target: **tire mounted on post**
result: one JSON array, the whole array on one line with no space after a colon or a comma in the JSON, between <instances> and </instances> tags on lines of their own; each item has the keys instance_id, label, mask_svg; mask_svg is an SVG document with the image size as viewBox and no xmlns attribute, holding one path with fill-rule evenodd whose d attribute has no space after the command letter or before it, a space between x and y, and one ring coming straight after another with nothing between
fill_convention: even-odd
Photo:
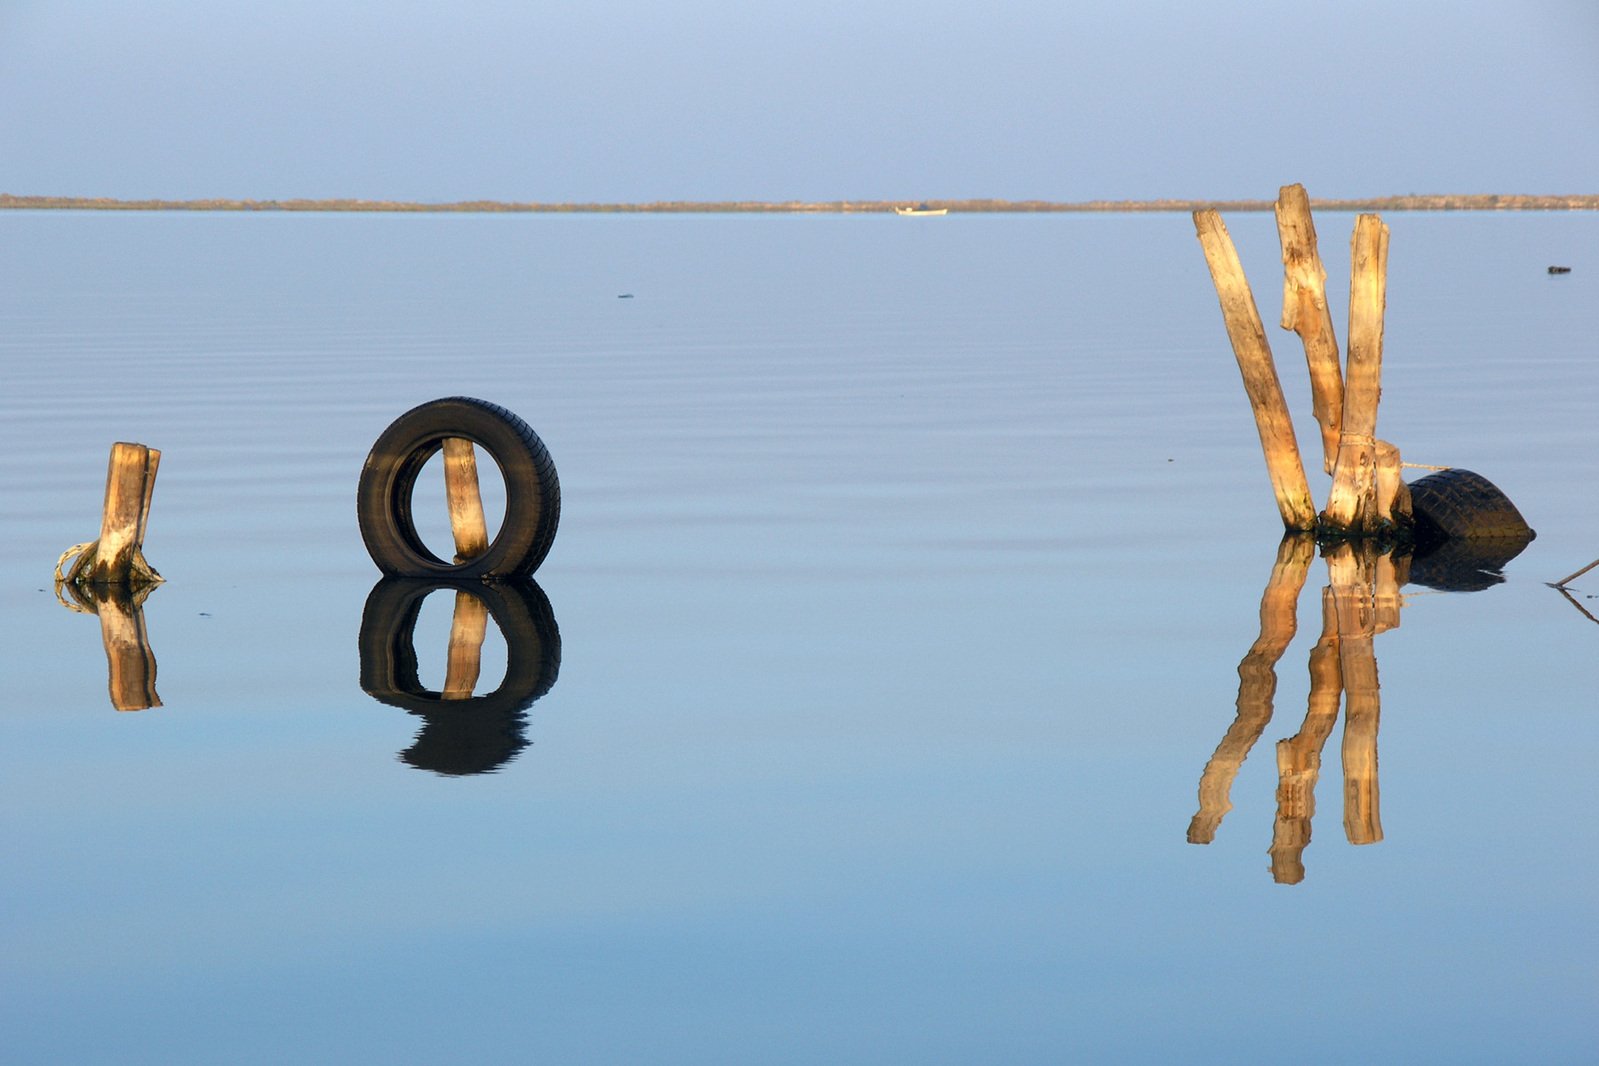
<instances>
[{"instance_id":1,"label":"tire mounted on post","mask_svg":"<svg viewBox=\"0 0 1599 1066\"><path fill-rule=\"evenodd\" d=\"M520 417L498 405L470 397L451 397L425 403L401 415L379 436L367 458L358 482L357 515L362 537L374 562L386 574L403 577L492 580L524 577L534 572L550 550L559 521L560 491L554 463L540 438ZM430 550L418 534L412 512L412 498L419 473L450 437L468 440L494 458L506 485L504 522L483 553L456 563L444 560Z\"/></svg>"}]
</instances>

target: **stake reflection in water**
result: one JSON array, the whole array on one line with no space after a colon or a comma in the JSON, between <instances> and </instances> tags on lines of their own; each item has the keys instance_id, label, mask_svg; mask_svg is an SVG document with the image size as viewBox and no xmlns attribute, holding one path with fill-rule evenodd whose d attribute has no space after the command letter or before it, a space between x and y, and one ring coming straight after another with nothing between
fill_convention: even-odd
<instances>
[{"instance_id":1,"label":"stake reflection in water","mask_svg":"<svg viewBox=\"0 0 1599 1066\"><path fill-rule=\"evenodd\" d=\"M554 685L560 665L560 636L549 601L534 581L492 583L386 578L373 587L365 605L359 639L361 688L375 699L420 716L425 722L414 743L399 756L409 765L443 775L458 776L492 772L510 762L528 744L524 736L525 710ZM452 589L455 598L444 685L441 690L428 690L421 685L414 636L423 603L432 592ZM481 666L481 650L491 618L506 641L507 662L504 680L492 693L474 696Z\"/></svg>"},{"instance_id":2,"label":"stake reflection in water","mask_svg":"<svg viewBox=\"0 0 1599 1066\"><path fill-rule=\"evenodd\" d=\"M1310 691L1306 716L1298 734L1277 743L1277 810L1270 853L1273 878L1280 883L1297 883L1305 877L1302 855L1310 840L1322 751L1334 727L1342 700L1345 722L1342 748L1345 836L1353 845L1370 844L1382 840L1377 769L1377 740L1381 704L1373 637L1400 624L1400 588L1408 578L1410 558L1379 551L1374 542L1339 542L1324 552L1330 580L1322 595L1322 632L1309 657ZM1309 535L1290 535L1283 540L1262 600L1260 634L1238 667L1240 682L1236 718L1203 771L1199 788L1199 808L1188 828L1189 843L1210 844L1230 806L1230 788L1241 765L1271 719L1277 680L1274 667L1297 633L1296 605L1316 549Z\"/></svg>"},{"instance_id":3,"label":"stake reflection in water","mask_svg":"<svg viewBox=\"0 0 1599 1066\"><path fill-rule=\"evenodd\" d=\"M116 711L138 711L163 705L156 691L156 660L149 642L142 606L156 585L92 585L57 582L57 599L71 610L98 616L108 667L108 689L111 704Z\"/></svg>"}]
</instances>

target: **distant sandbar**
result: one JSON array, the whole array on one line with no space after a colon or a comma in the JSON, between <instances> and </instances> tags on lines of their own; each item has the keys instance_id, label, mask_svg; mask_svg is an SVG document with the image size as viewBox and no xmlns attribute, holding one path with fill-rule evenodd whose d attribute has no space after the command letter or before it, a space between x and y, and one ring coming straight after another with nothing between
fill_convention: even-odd
<instances>
[{"instance_id":1,"label":"distant sandbar","mask_svg":"<svg viewBox=\"0 0 1599 1066\"><path fill-rule=\"evenodd\" d=\"M240 200L229 199L147 200L0 194L0 210L216 211L444 213L781 213L848 214L888 213L913 203L953 213L1188 212L1210 208L1230 212L1273 211L1273 200L1192 200L1180 199L1066 202L1036 200L938 199L891 201L766 202L762 201L665 201L642 203L559 203L480 201L434 203L338 199ZM1324 211L1414 211L1599 210L1599 194L1541 195L1465 194L1457 195L1411 195L1356 199L1311 199L1312 208Z\"/></svg>"}]
</instances>

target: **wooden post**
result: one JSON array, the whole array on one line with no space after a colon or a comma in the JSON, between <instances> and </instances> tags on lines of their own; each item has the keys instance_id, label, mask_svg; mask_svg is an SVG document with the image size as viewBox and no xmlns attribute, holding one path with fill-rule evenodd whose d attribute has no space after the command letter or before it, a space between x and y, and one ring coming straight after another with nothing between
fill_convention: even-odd
<instances>
[{"instance_id":1,"label":"wooden post","mask_svg":"<svg viewBox=\"0 0 1599 1066\"><path fill-rule=\"evenodd\" d=\"M1377 440L1375 446L1375 506L1379 526L1400 526L1408 528L1414 524L1411 499L1409 488L1403 480L1401 455L1397 447L1387 441Z\"/></svg>"},{"instance_id":2,"label":"wooden post","mask_svg":"<svg viewBox=\"0 0 1599 1066\"><path fill-rule=\"evenodd\" d=\"M65 580L98 587L147 585L161 582L163 578L145 561L142 549L161 452L141 444L116 442L111 449L99 540L85 546Z\"/></svg>"},{"instance_id":3,"label":"wooden post","mask_svg":"<svg viewBox=\"0 0 1599 1066\"><path fill-rule=\"evenodd\" d=\"M1289 414L1259 314L1232 241L1218 213L1213 208L1194 212L1193 218L1218 296L1229 336L1253 410L1269 474L1285 528L1294 531L1310 531L1316 527L1316 515Z\"/></svg>"},{"instance_id":4,"label":"wooden post","mask_svg":"<svg viewBox=\"0 0 1599 1066\"><path fill-rule=\"evenodd\" d=\"M1380 386L1389 230L1377 215L1365 214L1358 216L1352 240L1349 324L1349 347L1342 430L1334 478L1323 520L1329 531L1349 535L1366 535L1377 532L1382 525L1376 502L1375 432Z\"/></svg>"},{"instance_id":5,"label":"wooden post","mask_svg":"<svg viewBox=\"0 0 1599 1066\"><path fill-rule=\"evenodd\" d=\"M481 650L486 636L489 614L488 605L482 598L464 590L458 590L455 595L451 629L448 642L446 676L441 696L442 700L462 700L471 698L480 676L481 668Z\"/></svg>"},{"instance_id":6,"label":"wooden post","mask_svg":"<svg viewBox=\"0 0 1599 1066\"><path fill-rule=\"evenodd\" d=\"M479 556L487 550L489 544L473 445L470 440L452 437L444 439L443 448L445 483L453 537L455 542L455 562L460 563Z\"/></svg>"},{"instance_id":7,"label":"wooden post","mask_svg":"<svg viewBox=\"0 0 1599 1066\"><path fill-rule=\"evenodd\" d=\"M1316 548L1312 536L1292 535L1284 537L1260 604L1260 634L1238 666L1239 683L1235 719L1205 767L1199 785L1199 811L1192 817L1187 835L1188 843L1211 844L1225 814L1231 810L1230 789L1239 768L1271 719L1277 682L1275 666L1297 632L1297 602Z\"/></svg>"},{"instance_id":8,"label":"wooden post","mask_svg":"<svg viewBox=\"0 0 1599 1066\"><path fill-rule=\"evenodd\" d=\"M1311 383L1313 411L1322 433L1325 472L1332 474L1338 452L1343 416L1344 385L1340 365L1341 359L1325 294L1326 271L1320 258L1308 195L1301 184L1282 186L1275 208L1284 268L1284 291L1281 327L1298 333L1303 345Z\"/></svg>"}]
</instances>

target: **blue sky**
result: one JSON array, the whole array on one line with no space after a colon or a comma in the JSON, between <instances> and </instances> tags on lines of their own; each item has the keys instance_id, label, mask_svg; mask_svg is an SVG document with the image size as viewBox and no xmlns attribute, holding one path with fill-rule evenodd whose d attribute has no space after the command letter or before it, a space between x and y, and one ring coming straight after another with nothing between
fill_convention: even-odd
<instances>
[{"instance_id":1,"label":"blue sky","mask_svg":"<svg viewBox=\"0 0 1599 1066\"><path fill-rule=\"evenodd\" d=\"M1301 180L1316 197L1441 192L1599 193L1599 4L1592 0L1286 3L1053 2L621 0L569 2L357 0L0 0L0 191L18 194L173 197L567 200L1038 198L1055 200L1272 197L1280 184Z\"/></svg>"}]
</instances>

